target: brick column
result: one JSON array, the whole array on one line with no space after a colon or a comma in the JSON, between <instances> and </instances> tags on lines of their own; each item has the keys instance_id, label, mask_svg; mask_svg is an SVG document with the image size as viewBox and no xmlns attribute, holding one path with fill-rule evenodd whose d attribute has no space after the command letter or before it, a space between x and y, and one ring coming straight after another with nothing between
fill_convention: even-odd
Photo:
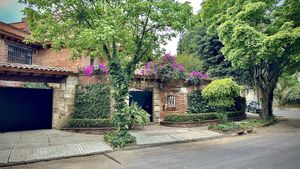
<instances>
[{"instance_id":1,"label":"brick column","mask_svg":"<svg viewBox=\"0 0 300 169\"><path fill-rule=\"evenodd\" d=\"M74 111L75 91L76 86L78 83L78 77L76 76L69 76L61 83L59 88L54 89L53 96L53 110L52 127L56 129L58 129L64 127L68 118Z\"/></svg>"}]
</instances>

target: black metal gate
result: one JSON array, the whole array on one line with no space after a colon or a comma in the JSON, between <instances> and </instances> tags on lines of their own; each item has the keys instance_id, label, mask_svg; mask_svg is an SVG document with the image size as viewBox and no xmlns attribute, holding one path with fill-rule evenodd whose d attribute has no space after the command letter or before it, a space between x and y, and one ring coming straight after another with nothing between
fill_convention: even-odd
<instances>
[{"instance_id":1,"label":"black metal gate","mask_svg":"<svg viewBox=\"0 0 300 169\"><path fill-rule=\"evenodd\" d=\"M0 132L19 131L27 130L44 129L51 129L52 125L52 107L53 89L38 89L16 88L0 88Z\"/></svg>"},{"instance_id":2,"label":"black metal gate","mask_svg":"<svg viewBox=\"0 0 300 169\"><path fill-rule=\"evenodd\" d=\"M150 116L150 120L152 123L153 119L153 92L148 90L144 90L146 91L130 91L129 105L130 104L133 102L135 102L145 110Z\"/></svg>"}]
</instances>

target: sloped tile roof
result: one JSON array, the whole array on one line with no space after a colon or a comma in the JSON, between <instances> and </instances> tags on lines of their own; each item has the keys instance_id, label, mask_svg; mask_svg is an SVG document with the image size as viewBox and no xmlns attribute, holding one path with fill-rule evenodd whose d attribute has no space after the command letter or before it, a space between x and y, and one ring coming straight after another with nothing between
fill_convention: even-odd
<instances>
[{"instance_id":1,"label":"sloped tile roof","mask_svg":"<svg viewBox=\"0 0 300 169\"><path fill-rule=\"evenodd\" d=\"M35 71L49 72L58 73L62 73L67 75L68 74L76 74L73 71L61 68L53 67L44 66L30 65L23 64L9 63L0 63L0 70L4 68L5 69L11 70L16 69L21 71L24 70L29 70L34 72Z\"/></svg>"},{"instance_id":2,"label":"sloped tile roof","mask_svg":"<svg viewBox=\"0 0 300 169\"><path fill-rule=\"evenodd\" d=\"M13 35L19 37L20 39L24 39L25 37L30 35L30 33L17 28L13 26L0 21L0 31L2 31L8 34L9 35Z\"/></svg>"}]
</instances>

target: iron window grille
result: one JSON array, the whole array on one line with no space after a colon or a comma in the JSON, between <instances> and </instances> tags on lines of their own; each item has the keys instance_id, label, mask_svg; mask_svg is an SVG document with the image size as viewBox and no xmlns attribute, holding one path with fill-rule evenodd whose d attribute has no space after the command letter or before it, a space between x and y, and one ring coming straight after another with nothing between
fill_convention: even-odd
<instances>
[{"instance_id":1,"label":"iron window grille","mask_svg":"<svg viewBox=\"0 0 300 169\"><path fill-rule=\"evenodd\" d=\"M169 96L168 97L168 107L171 108L176 108L176 105L175 96L171 95Z\"/></svg>"},{"instance_id":2,"label":"iron window grille","mask_svg":"<svg viewBox=\"0 0 300 169\"><path fill-rule=\"evenodd\" d=\"M8 44L8 62L11 63L29 64L30 66L32 63L32 56L35 51L35 50L26 46L21 45L17 44Z\"/></svg>"}]
</instances>

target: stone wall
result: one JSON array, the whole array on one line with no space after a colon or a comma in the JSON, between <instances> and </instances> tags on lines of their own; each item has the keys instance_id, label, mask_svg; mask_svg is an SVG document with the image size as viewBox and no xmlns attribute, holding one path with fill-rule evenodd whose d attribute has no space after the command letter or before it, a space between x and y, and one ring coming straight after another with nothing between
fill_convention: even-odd
<instances>
[{"instance_id":1,"label":"stone wall","mask_svg":"<svg viewBox=\"0 0 300 169\"><path fill-rule=\"evenodd\" d=\"M8 54L8 49L7 45L6 45L4 40L0 38L0 63L6 63L7 62Z\"/></svg>"},{"instance_id":2,"label":"stone wall","mask_svg":"<svg viewBox=\"0 0 300 169\"><path fill-rule=\"evenodd\" d=\"M53 110L52 127L56 129L58 129L65 126L67 120L70 115L74 112L75 90L76 86L78 83L78 77L76 76L69 76L66 80L59 85L54 88L53 93Z\"/></svg>"},{"instance_id":3,"label":"stone wall","mask_svg":"<svg viewBox=\"0 0 300 169\"><path fill-rule=\"evenodd\" d=\"M147 80L139 79L135 79L129 87L130 90L149 90L153 92L153 109L152 107L153 113L153 121L158 122L162 121L166 115L171 114L183 114L187 112L187 98L188 94L197 90L201 90L210 82L209 80L205 81L199 86L188 85L185 81L166 82L162 83L157 80L153 80L145 79ZM99 81L109 83L108 79L100 76L91 76L79 75L79 84L91 84L99 82ZM168 104L168 96L175 96L175 107L170 107ZM129 98L127 99L128 103L129 103Z\"/></svg>"}]
</instances>

